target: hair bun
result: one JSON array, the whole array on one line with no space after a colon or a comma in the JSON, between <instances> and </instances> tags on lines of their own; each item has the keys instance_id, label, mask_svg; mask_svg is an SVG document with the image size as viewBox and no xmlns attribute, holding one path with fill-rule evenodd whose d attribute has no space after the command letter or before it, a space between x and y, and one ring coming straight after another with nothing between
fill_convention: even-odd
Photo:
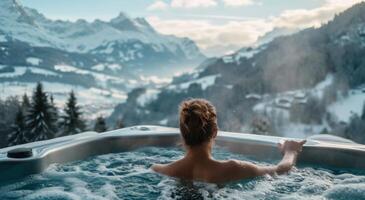
<instances>
[{"instance_id":1,"label":"hair bun","mask_svg":"<svg viewBox=\"0 0 365 200\"><path fill-rule=\"evenodd\" d=\"M216 133L218 129L216 119L216 114L214 106L209 102L205 100L201 99L193 99L186 101L182 102L180 106L180 129L183 136L190 139L196 141L205 140L215 133ZM186 141L187 144L190 143Z\"/></svg>"}]
</instances>

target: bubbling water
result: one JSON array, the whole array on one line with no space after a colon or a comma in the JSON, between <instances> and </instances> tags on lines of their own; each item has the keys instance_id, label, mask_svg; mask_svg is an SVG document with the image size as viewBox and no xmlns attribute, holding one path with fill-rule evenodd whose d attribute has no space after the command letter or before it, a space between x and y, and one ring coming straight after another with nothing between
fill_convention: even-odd
<instances>
[{"instance_id":1,"label":"bubbling water","mask_svg":"<svg viewBox=\"0 0 365 200\"><path fill-rule=\"evenodd\" d=\"M0 199L26 199L30 200L47 199L57 200L62 199L93 199L97 200L102 199L268 199L339 199L365 199L365 176L344 171L332 170L310 167L300 167L285 175L274 177L267 176L259 178L229 183L224 185L210 184L199 182L182 181L157 174L148 168L154 163L166 163L183 157L183 151L176 148L162 148L150 147L131 152L126 152L115 154L100 155L86 160L63 164L53 164L42 174L31 176L16 183L0 186ZM241 155L231 153L218 147L213 153L216 159L239 159L253 162L258 164L267 165L271 163L253 161Z\"/></svg>"}]
</instances>

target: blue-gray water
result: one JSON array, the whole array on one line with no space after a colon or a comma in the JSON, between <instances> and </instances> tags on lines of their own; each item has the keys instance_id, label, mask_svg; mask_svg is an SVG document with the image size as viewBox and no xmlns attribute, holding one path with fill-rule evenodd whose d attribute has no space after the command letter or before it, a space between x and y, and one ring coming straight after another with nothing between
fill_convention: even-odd
<instances>
[{"instance_id":1,"label":"blue-gray water","mask_svg":"<svg viewBox=\"0 0 365 200\"><path fill-rule=\"evenodd\" d=\"M0 199L45 199L49 200L78 199L82 200L87 199L94 200L105 199L341 199L345 200L352 199L365 199L365 176L352 174L344 171L333 171L326 169L315 169L311 167L300 167L294 170L288 175L273 177L265 177L222 185L210 184L195 182L184 182L154 173L148 169L154 163L165 163L179 158L184 154L180 149L172 148L144 148L137 151L103 155L80 161L64 164L55 164L43 173L29 177L21 181L0 187ZM243 156L231 153L222 149L214 150L215 159L235 159L250 160ZM259 163L264 165L269 163Z\"/></svg>"}]
</instances>

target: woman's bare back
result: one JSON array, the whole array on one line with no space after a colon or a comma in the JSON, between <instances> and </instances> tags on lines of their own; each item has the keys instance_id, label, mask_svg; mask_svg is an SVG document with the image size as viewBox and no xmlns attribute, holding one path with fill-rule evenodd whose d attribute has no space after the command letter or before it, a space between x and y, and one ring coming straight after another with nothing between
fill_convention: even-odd
<instances>
[{"instance_id":1,"label":"woman's bare back","mask_svg":"<svg viewBox=\"0 0 365 200\"><path fill-rule=\"evenodd\" d=\"M184 158L168 164L156 164L152 166L152 169L157 172L165 175L188 180L194 180L215 183L221 183L260 176L267 174L271 175L276 174L282 174L288 172L295 164L298 153L302 150L302 146L306 141L304 140L299 142L295 141L286 141L282 144L279 144L279 149L284 155L282 160L277 165L267 166L261 166L248 162L240 161L236 160L218 161L210 157L208 152L205 157L203 153L195 153L199 151L187 153Z\"/></svg>"},{"instance_id":2,"label":"woman's bare back","mask_svg":"<svg viewBox=\"0 0 365 200\"><path fill-rule=\"evenodd\" d=\"M208 182L213 183L220 183L238 180L245 178L255 177L256 175L252 164L240 161L232 160L222 161L218 161L211 159L203 161L195 162L185 158L182 159L169 164L163 164L165 165L157 164L152 166L152 169L157 172L165 175L177 178L188 180L192 180ZM246 166L247 169L245 173L242 173L242 166Z\"/></svg>"}]
</instances>

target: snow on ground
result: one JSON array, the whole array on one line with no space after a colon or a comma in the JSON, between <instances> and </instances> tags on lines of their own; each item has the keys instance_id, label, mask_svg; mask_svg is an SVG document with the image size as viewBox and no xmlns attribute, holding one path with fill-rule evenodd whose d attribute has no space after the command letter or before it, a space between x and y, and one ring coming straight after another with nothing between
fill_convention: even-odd
<instances>
[{"instance_id":1,"label":"snow on ground","mask_svg":"<svg viewBox=\"0 0 365 200\"><path fill-rule=\"evenodd\" d=\"M62 76L52 71L40 68L32 67L31 67L26 68L32 72L32 73L36 74L40 74L48 76Z\"/></svg>"},{"instance_id":2,"label":"snow on ground","mask_svg":"<svg viewBox=\"0 0 365 200\"><path fill-rule=\"evenodd\" d=\"M26 71L27 68L25 67L14 67L14 72L12 72L0 73L0 78L10 78L24 75Z\"/></svg>"},{"instance_id":3,"label":"snow on ground","mask_svg":"<svg viewBox=\"0 0 365 200\"><path fill-rule=\"evenodd\" d=\"M252 49L254 50L250 50L242 51L238 52L235 58L237 61L241 58L243 57L248 58L248 59L253 57L253 56L261 51L261 49Z\"/></svg>"},{"instance_id":4,"label":"snow on ground","mask_svg":"<svg viewBox=\"0 0 365 200\"><path fill-rule=\"evenodd\" d=\"M7 42L7 40L5 36L4 35L0 35L0 42Z\"/></svg>"},{"instance_id":5,"label":"snow on ground","mask_svg":"<svg viewBox=\"0 0 365 200\"><path fill-rule=\"evenodd\" d=\"M184 67L184 69L174 73L173 76L174 77L176 77L184 75L184 74L189 75L194 79L198 78L199 74L204 70L198 69L193 68L195 67Z\"/></svg>"},{"instance_id":6,"label":"snow on ground","mask_svg":"<svg viewBox=\"0 0 365 200\"><path fill-rule=\"evenodd\" d=\"M138 77L142 80L140 81L143 81L145 85L146 84L153 83L151 84L161 85L170 83L172 79L170 78L163 78L155 76L146 76L140 75L140 77Z\"/></svg>"},{"instance_id":7,"label":"snow on ground","mask_svg":"<svg viewBox=\"0 0 365 200\"><path fill-rule=\"evenodd\" d=\"M201 85L202 89L204 90L208 87L214 84L217 77L220 77L220 73L219 75L212 75L204 77L201 78L196 80L190 81L183 83L175 85L170 85L166 88L172 90L178 89L176 90L183 90L188 89L190 85L195 83Z\"/></svg>"},{"instance_id":8,"label":"snow on ground","mask_svg":"<svg viewBox=\"0 0 365 200\"><path fill-rule=\"evenodd\" d=\"M262 96L259 94L251 93L249 94L248 94L244 97L247 99L258 99L258 100L262 99Z\"/></svg>"},{"instance_id":9,"label":"snow on ground","mask_svg":"<svg viewBox=\"0 0 365 200\"><path fill-rule=\"evenodd\" d=\"M166 126L168 122L168 119L166 118L160 121L159 122L160 125L165 125Z\"/></svg>"},{"instance_id":10,"label":"snow on ground","mask_svg":"<svg viewBox=\"0 0 365 200\"><path fill-rule=\"evenodd\" d=\"M24 67L18 66L20 67L14 67L14 72L12 72L0 73L0 78L13 78L15 77L24 75L27 71L29 71L34 74L39 74L49 76L60 76L60 75L52 71L45 69L34 67ZM0 66L0 70L2 68L3 66Z\"/></svg>"},{"instance_id":11,"label":"snow on ground","mask_svg":"<svg viewBox=\"0 0 365 200\"><path fill-rule=\"evenodd\" d=\"M26 60L27 63L32 65L37 66L42 62L42 59L41 59L34 57L28 57Z\"/></svg>"},{"instance_id":12,"label":"snow on ground","mask_svg":"<svg viewBox=\"0 0 365 200\"><path fill-rule=\"evenodd\" d=\"M157 96L159 92L159 90L153 89L147 89L145 93L141 95L137 98L137 103L141 106L147 105L145 104L149 102L150 102L157 98Z\"/></svg>"},{"instance_id":13,"label":"snow on ground","mask_svg":"<svg viewBox=\"0 0 365 200\"><path fill-rule=\"evenodd\" d=\"M279 107L283 107L289 109L294 100L295 101L301 103L306 103L307 101L307 97L311 95L316 96L314 97L322 98L324 90L333 83L334 79L333 73L326 76L326 77L323 81L319 83L312 89L295 90L283 92L284 93L277 93L275 98L269 95L263 95L263 100L258 103L254 106L253 110L257 112L263 111L266 107L274 106Z\"/></svg>"},{"instance_id":14,"label":"snow on ground","mask_svg":"<svg viewBox=\"0 0 365 200\"><path fill-rule=\"evenodd\" d=\"M306 138L312 135L318 134L326 127L323 125L311 125L301 124L291 123L287 123L280 131L281 135L282 133L284 137L299 138Z\"/></svg>"},{"instance_id":15,"label":"snow on ground","mask_svg":"<svg viewBox=\"0 0 365 200\"><path fill-rule=\"evenodd\" d=\"M305 90L301 90L289 91L282 93L277 94L277 98L273 98L267 97L262 101L255 105L253 109L257 112L263 112L266 108L266 110L271 107L275 107L277 105L290 108L290 105L295 98L297 101L305 103L306 101L306 95L310 94L319 98L323 98L323 93L326 87L330 86L334 82L334 78L333 74L329 74L324 80L316 85L313 89ZM349 91L349 97L343 97L339 100L329 106L327 110L331 113L335 115L339 121L349 122L350 117L354 114L358 114L359 116L362 112L362 108L365 101L365 92L363 92L363 89L355 89ZM283 103L279 102L282 101Z\"/></svg>"},{"instance_id":16,"label":"snow on ground","mask_svg":"<svg viewBox=\"0 0 365 200\"><path fill-rule=\"evenodd\" d=\"M55 70L63 72L71 72L80 74L84 75L88 74L94 76L95 80L96 78L100 86L106 86L106 82L108 81L112 81L120 83L126 81L119 77L108 75L101 73L91 71L77 68L77 67L72 66L68 65L63 65L63 64L61 65L55 65L54 68Z\"/></svg>"},{"instance_id":17,"label":"snow on ground","mask_svg":"<svg viewBox=\"0 0 365 200\"><path fill-rule=\"evenodd\" d=\"M272 97L264 95L263 100L258 102L254 107L253 110L258 113L263 113L266 109L266 113L270 113L274 108L276 113L283 112L285 120L289 118L289 114L287 109L283 109L278 107L278 101L284 99L288 102L292 102L296 98L305 103L306 93L322 98L324 89L332 84L334 80L334 75L328 75L323 81L318 84L312 89L306 90L302 90L290 91L282 93L277 94L277 98ZM327 111L336 116L338 122L348 122L353 114L361 115L362 113L363 106L365 102L365 88L359 88L350 90L348 96L342 97L340 96L338 100L327 107ZM302 137L307 136L311 134L317 134L321 132L327 125L314 125L294 124L287 122L285 126L282 131L285 136L296 137ZM327 127L328 131L330 129Z\"/></svg>"},{"instance_id":18,"label":"snow on ground","mask_svg":"<svg viewBox=\"0 0 365 200\"><path fill-rule=\"evenodd\" d=\"M259 103L254 106L253 109L256 113L263 114L265 113L270 115L271 113L275 113L278 117L280 113L281 114L283 118L283 120L287 120L285 121L289 122L289 110L286 109L281 107L276 107L276 106L271 104Z\"/></svg>"},{"instance_id":19,"label":"snow on ground","mask_svg":"<svg viewBox=\"0 0 365 200\"><path fill-rule=\"evenodd\" d=\"M349 122L350 117L354 114L360 115L362 114L362 110L365 100L365 94L362 89L358 89L356 90L350 90L349 93L348 97L342 98L328 107L328 111L336 116L339 121L348 122Z\"/></svg>"},{"instance_id":20,"label":"snow on ground","mask_svg":"<svg viewBox=\"0 0 365 200\"><path fill-rule=\"evenodd\" d=\"M80 74L88 74L89 72L90 71L80 69L69 65L65 65L61 64L62 65L55 65L54 68L55 70L63 72L72 72Z\"/></svg>"},{"instance_id":21,"label":"snow on ground","mask_svg":"<svg viewBox=\"0 0 365 200\"><path fill-rule=\"evenodd\" d=\"M334 75L332 74L328 74L324 80L316 85L313 90L312 93L318 97L318 98L322 98L324 89L332 84L334 80Z\"/></svg>"},{"instance_id":22,"label":"snow on ground","mask_svg":"<svg viewBox=\"0 0 365 200\"><path fill-rule=\"evenodd\" d=\"M225 56L222 58L223 62L227 64L228 63L233 63L234 61L233 56L232 55L229 55Z\"/></svg>"},{"instance_id":23,"label":"snow on ground","mask_svg":"<svg viewBox=\"0 0 365 200\"><path fill-rule=\"evenodd\" d=\"M118 64L108 64L107 67L112 70L114 71L119 70L123 69L122 68L122 66Z\"/></svg>"},{"instance_id":24,"label":"snow on ground","mask_svg":"<svg viewBox=\"0 0 365 200\"><path fill-rule=\"evenodd\" d=\"M104 64L100 63L100 64L95 65L90 68L97 71L104 71L105 69L109 69L113 71L120 70L122 69L122 66L118 64Z\"/></svg>"},{"instance_id":25,"label":"snow on ground","mask_svg":"<svg viewBox=\"0 0 365 200\"><path fill-rule=\"evenodd\" d=\"M259 46L261 47L253 48L247 48L239 50L236 54L228 55L222 57L223 62L227 64L236 62L235 63L239 64L241 58L244 58L249 59L253 57L256 54L260 52L266 48L266 46Z\"/></svg>"},{"instance_id":26,"label":"snow on ground","mask_svg":"<svg viewBox=\"0 0 365 200\"><path fill-rule=\"evenodd\" d=\"M105 65L103 64L98 64L96 65L91 67L91 69L98 71L104 71L105 69Z\"/></svg>"},{"instance_id":27,"label":"snow on ground","mask_svg":"<svg viewBox=\"0 0 365 200\"><path fill-rule=\"evenodd\" d=\"M293 102L306 103L309 95L315 96L322 99L324 89L332 84L334 80L334 76L330 74L321 82L316 85L313 89L309 89L288 91L282 93L278 93L275 97L270 95L261 95L261 100L258 100L258 103L252 109L257 113L266 113L270 115L270 113L276 113L277 117L280 112L285 122L283 127L281 127L280 133L287 137L301 138L305 138L314 134L318 134L325 128L330 129L324 124L313 124L313 125L293 123L289 121L289 110ZM347 116L343 115L348 118L350 116L348 107L351 103L354 109L362 108L362 103L365 99L365 93L362 93L361 105L357 105L360 97L356 97L356 99L351 99L351 98L342 104L335 104L332 109L336 112L342 112L342 109L345 109L348 114Z\"/></svg>"}]
</instances>

